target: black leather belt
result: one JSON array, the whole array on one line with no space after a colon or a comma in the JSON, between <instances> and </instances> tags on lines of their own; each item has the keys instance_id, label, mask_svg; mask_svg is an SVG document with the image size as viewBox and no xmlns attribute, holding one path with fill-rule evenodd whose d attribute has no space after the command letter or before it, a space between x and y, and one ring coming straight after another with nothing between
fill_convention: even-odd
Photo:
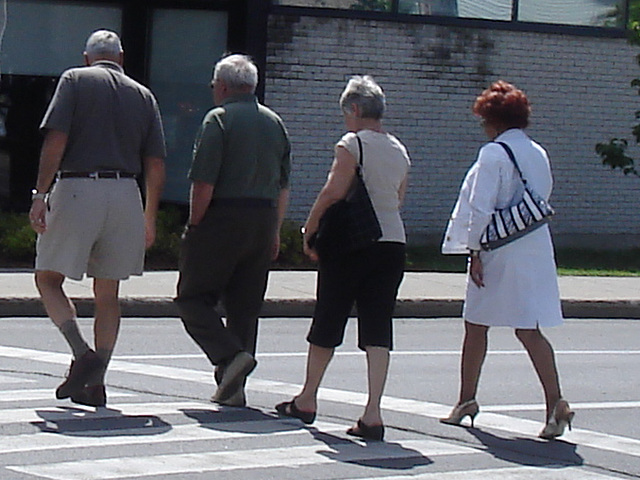
<instances>
[{"instance_id":1,"label":"black leather belt","mask_svg":"<svg viewBox=\"0 0 640 480\"><path fill-rule=\"evenodd\" d=\"M60 171L57 175L58 179L71 178L80 178L103 179L135 178L137 175L129 172L113 171L103 171L87 172L65 171Z\"/></svg>"}]
</instances>

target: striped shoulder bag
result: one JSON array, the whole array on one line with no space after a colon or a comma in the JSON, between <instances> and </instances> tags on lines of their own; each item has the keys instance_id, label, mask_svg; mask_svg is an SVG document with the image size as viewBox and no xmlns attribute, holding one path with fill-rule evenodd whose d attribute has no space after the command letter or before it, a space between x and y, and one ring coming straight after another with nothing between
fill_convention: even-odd
<instances>
[{"instance_id":1,"label":"striped shoulder bag","mask_svg":"<svg viewBox=\"0 0 640 480\"><path fill-rule=\"evenodd\" d=\"M491 219L482 236L480 243L483 250L490 251L505 245L546 224L555 212L551 205L528 186L519 167L512 150L506 143L496 142L503 147L514 165L524 185L523 199L517 204L507 208L497 210L492 214Z\"/></svg>"}]
</instances>

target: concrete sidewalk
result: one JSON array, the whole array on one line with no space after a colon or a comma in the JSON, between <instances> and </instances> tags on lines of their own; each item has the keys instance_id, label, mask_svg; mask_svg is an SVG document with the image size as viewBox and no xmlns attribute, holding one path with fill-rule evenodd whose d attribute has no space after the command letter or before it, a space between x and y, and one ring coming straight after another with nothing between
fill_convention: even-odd
<instances>
[{"instance_id":1,"label":"concrete sidewalk","mask_svg":"<svg viewBox=\"0 0 640 480\"><path fill-rule=\"evenodd\" d=\"M560 277L559 281L564 313L566 317L592 318L640 318L640 277ZM466 274L457 273L407 272L400 290L396 316L428 318L439 317L456 317L461 315L466 279ZM178 274L174 271L147 272L141 277L134 277L122 283L121 292L123 316L153 317L177 316L177 311L173 301ZM315 297L316 271L272 271L262 316L277 317L307 317L312 314ZM28 271L2 271L0 275L0 317L41 316L45 314L33 281L33 273ZM67 280L65 287L68 294L77 303L79 316L92 316L92 300L91 279L80 281Z\"/></svg>"}]
</instances>

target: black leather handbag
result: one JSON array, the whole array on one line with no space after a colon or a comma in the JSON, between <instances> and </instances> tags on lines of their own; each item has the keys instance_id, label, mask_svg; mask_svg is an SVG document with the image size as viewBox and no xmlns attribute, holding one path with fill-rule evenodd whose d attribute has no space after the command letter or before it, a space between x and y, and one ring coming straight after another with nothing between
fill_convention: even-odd
<instances>
[{"instance_id":1,"label":"black leather handbag","mask_svg":"<svg viewBox=\"0 0 640 480\"><path fill-rule=\"evenodd\" d=\"M363 163L363 149L361 140L356 133L359 149L359 162L354 180L346 197L330 206L320 219L318 230L310 240L309 245L316 250L321 260L339 259L350 253L364 248L376 242L382 235L382 230L365 184L362 173Z\"/></svg>"}]
</instances>

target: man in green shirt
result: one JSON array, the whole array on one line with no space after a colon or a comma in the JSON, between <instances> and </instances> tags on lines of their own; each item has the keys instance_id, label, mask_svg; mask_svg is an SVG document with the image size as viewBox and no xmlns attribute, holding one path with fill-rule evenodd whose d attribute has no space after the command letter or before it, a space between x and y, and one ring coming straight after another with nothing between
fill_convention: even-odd
<instances>
[{"instance_id":1,"label":"man in green shirt","mask_svg":"<svg viewBox=\"0 0 640 480\"><path fill-rule=\"evenodd\" d=\"M211 84L216 107L206 114L195 142L193 160L189 176L191 185L189 222L183 240L179 267L180 273L176 302L186 330L216 367L217 390L211 400L224 405L245 406L244 382L255 366L255 354L258 318L266 289L270 262L279 255L280 229L288 203L290 164L290 144L286 128L278 115L258 102L254 92L258 82L258 69L248 56L236 54L225 57L216 64ZM217 307L220 301L225 308L226 324L222 319Z\"/></svg>"}]
</instances>

